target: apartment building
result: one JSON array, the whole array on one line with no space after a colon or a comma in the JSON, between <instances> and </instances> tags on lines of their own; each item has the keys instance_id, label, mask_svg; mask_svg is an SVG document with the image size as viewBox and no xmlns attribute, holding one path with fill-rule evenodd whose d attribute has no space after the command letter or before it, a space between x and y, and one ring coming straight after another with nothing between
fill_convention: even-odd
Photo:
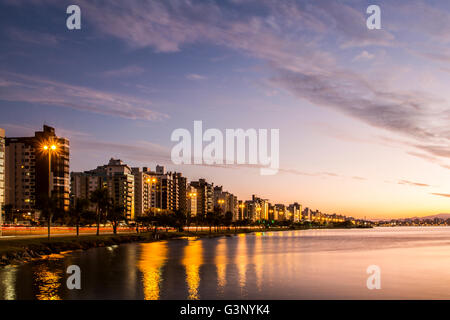
<instances>
[{"instance_id":1,"label":"apartment building","mask_svg":"<svg viewBox=\"0 0 450 320\"><path fill-rule=\"evenodd\" d=\"M7 137L5 140L6 159L5 163L6 183L6 199L5 203L10 205L16 210L24 212L29 212L38 210L43 201L50 195L56 197L59 207L64 210L69 210L69 193L70 189L69 162L70 149L69 140L61 137L56 136L55 129L51 127L44 125L42 131L36 131L34 137Z\"/></svg>"},{"instance_id":2,"label":"apartment building","mask_svg":"<svg viewBox=\"0 0 450 320\"><path fill-rule=\"evenodd\" d=\"M92 192L100 187L107 187L112 202L118 205L122 205L125 209L127 219L133 220L135 217L135 178L130 167L118 159L111 158L107 164L92 170L83 172L73 172L71 180L72 186L72 195L73 199L82 198L89 199Z\"/></svg>"}]
</instances>

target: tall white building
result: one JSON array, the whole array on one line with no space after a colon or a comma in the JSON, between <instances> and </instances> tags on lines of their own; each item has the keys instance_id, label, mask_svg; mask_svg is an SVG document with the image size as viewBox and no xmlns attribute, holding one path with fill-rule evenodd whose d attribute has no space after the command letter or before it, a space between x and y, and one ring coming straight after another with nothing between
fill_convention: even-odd
<instances>
[{"instance_id":1,"label":"tall white building","mask_svg":"<svg viewBox=\"0 0 450 320\"><path fill-rule=\"evenodd\" d=\"M81 198L89 198L91 193L99 187L107 187L111 199L115 204L122 205L125 209L127 219L133 220L135 217L135 209L134 186L135 179L130 167L124 163L119 159L115 159L111 158L107 165L99 166L93 170L82 172L73 172L71 181L72 185L72 196L74 199Z\"/></svg>"},{"instance_id":2,"label":"tall white building","mask_svg":"<svg viewBox=\"0 0 450 320\"><path fill-rule=\"evenodd\" d=\"M5 201L5 133L4 129L0 129L0 237L2 234L2 230L1 228L3 224L3 221L2 212Z\"/></svg>"}]
</instances>

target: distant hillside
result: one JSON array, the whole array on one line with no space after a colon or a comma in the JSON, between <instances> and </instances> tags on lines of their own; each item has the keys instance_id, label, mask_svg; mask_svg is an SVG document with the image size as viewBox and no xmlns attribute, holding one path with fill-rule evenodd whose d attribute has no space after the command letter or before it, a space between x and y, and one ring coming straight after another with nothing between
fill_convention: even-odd
<instances>
[{"instance_id":1,"label":"distant hillside","mask_svg":"<svg viewBox=\"0 0 450 320\"><path fill-rule=\"evenodd\" d=\"M430 220L437 218L447 220L445 219L450 219L450 213L441 213L439 214L421 217L402 218L398 219L392 218L379 219L381 218L376 219L372 219L370 220L375 222L378 221L399 220L409 220L416 219L423 220L432 219Z\"/></svg>"},{"instance_id":2,"label":"distant hillside","mask_svg":"<svg viewBox=\"0 0 450 320\"><path fill-rule=\"evenodd\" d=\"M434 215L433 215L422 217L416 217L411 219L421 219L419 220L433 219L437 218L444 219L450 219L450 213L442 213Z\"/></svg>"}]
</instances>

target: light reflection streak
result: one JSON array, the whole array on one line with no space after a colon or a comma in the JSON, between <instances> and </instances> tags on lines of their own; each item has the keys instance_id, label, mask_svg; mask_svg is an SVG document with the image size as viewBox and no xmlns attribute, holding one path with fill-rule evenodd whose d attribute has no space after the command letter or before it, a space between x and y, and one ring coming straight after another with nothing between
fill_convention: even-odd
<instances>
[{"instance_id":1,"label":"light reflection streak","mask_svg":"<svg viewBox=\"0 0 450 320\"><path fill-rule=\"evenodd\" d=\"M248 265L247 258L247 245L246 243L247 239L245 234L240 234L239 237L237 245L236 265L238 270L239 280L239 286L241 290L241 295L244 295L243 291L244 292L246 284L246 279L247 263Z\"/></svg>"},{"instance_id":2,"label":"light reflection streak","mask_svg":"<svg viewBox=\"0 0 450 320\"><path fill-rule=\"evenodd\" d=\"M227 257L227 239L223 238L219 240L216 248L215 257L215 261L217 273L218 291L223 294L223 290L226 284L226 279Z\"/></svg>"},{"instance_id":3,"label":"light reflection streak","mask_svg":"<svg viewBox=\"0 0 450 320\"><path fill-rule=\"evenodd\" d=\"M256 234L254 246L254 250L253 254L255 270L256 282L257 288L260 293L262 289L262 287L263 267L264 263L263 258L263 244L262 246L263 236L260 234Z\"/></svg>"},{"instance_id":4,"label":"light reflection streak","mask_svg":"<svg viewBox=\"0 0 450 320\"><path fill-rule=\"evenodd\" d=\"M2 295L1 299L6 300L14 300L17 298L16 293L16 281L17 267L15 266L8 266L6 267L5 267L1 275L0 280L2 287L1 289Z\"/></svg>"},{"instance_id":5,"label":"light reflection streak","mask_svg":"<svg viewBox=\"0 0 450 320\"><path fill-rule=\"evenodd\" d=\"M35 272L34 270L36 284L37 284L39 292L35 297L39 300L61 300L60 296L58 295L58 291L60 287L62 282L61 278L63 278L59 274L50 270L47 265L42 264L37 266Z\"/></svg>"},{"instance_id":6,"label":"light reflection streak","mask_svg":"<svg viewBox=\"0 0 450 320\"><path fill-rule=\"evenodd\" d=\"M203 252L202 241L200 240L189 239L188 244L184 249L184 256L181 264L185 267L186 275L186 281L188 288L188 299L193 300L197 300L200 298L198 290L200 281L200 268L203 263Z\"/></svg>"},{"instance_id":7,"label":"light reflection streak","mask_svg":"<svg viewBox=\"0 0 450 320\"><path fill-rule=\"evenodd\" d=\"M142 280L145 300L156 300L160 299L160 291L162 279L162 270L167 260L168 250L166 242L153 242L151 243L141 244L141 255L138 264L138 269L142 272L143 276Z\"/></svg>"}]
</instances>

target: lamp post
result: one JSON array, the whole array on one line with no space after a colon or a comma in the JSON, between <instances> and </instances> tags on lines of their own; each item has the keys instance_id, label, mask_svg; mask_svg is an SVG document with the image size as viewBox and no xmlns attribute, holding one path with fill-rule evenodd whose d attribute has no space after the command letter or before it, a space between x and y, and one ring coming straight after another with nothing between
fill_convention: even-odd
<instances>
[{"instance_id":1,"label":"lamp post","mask_svg":"<svg viewBox=\"0 0 450 320\"><path fill-rule=\"evenodd\" d=\"M50 200L51 194L51 162L52 152L56 152L57 148L58 147L54 144L48 145L47 144L43 146L43 150L48 153L48 196Z\"/></svg>"},{"instance_id":2,"label":"lamp post","mask_svg":"<svg viewBox=\"0 0 450 320\"><path fill-rule=\"evenodd\" d=\"M53 143L43 144L43 151L48 153L48 206L50 206L51 190L51 185L52 181L51 176L51 160L52 152L57 152L57 146ZM51 218L51 215L50 208L48 208L48 218L47 216L48 222L48 239L50 239Z\"/></svg>"},{"instance_id":3,"label":"lamp post","mask_svg":"<svg viewBox=\"0 0 450 320\"><path fill-rule=\"evenodd\" d=\"M239 207L241 210L241 220L244 220L244 212L245 204L241 203L239 206Z\"/></svg>"},{"instance_id":4,"label":"lamp post","mask_svg":"<svg viewBox=\"0 0 450 320\"><path fill-rule=\"evenodd\" d=\"M191 218L192 216L192 201L196 201L197 193L195 192L189 192L187 195L187 196L189 199L189 208L188 213ZM198 221L196 221L196 233L198 230ZM195 212L195 216L197 216L197 212ZM194 207L197 208L197 206Z\"/></svg>"}]
</instances>

